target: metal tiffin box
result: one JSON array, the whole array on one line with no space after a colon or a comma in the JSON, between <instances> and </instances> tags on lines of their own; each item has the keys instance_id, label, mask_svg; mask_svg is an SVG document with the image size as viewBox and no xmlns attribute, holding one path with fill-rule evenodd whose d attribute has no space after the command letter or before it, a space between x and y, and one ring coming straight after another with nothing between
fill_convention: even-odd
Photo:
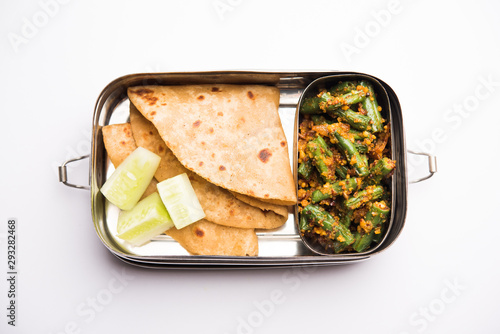
<instances>
[{"instance_id":1,"label":"metal tiffin box","mask_svg":"<svg viewBox=\"0 0 500 334\"><path fill-rule=\"evenodd\" d=\"M265 268L303 266L320 266L344 264L366 260L388 248L397 239L403 228L406 216L408 179L407 172L407 153L401 107L394 91L386 83L371 75L352 72L329 71L301 72L216 71L205 72L151 73L126 75L115 80L106 86L97 99L92 122L92 142L90 155L68 160L59 167L59 180L66 185L77 188L90 190L92 215L95 229L104 246L113 254L124 262L144 267L155 268L204 268L208 269L225 268ZM334 254L327 253L301 237L298 227L298 206L290 207L287 221L282 227L272 230L258 230L259 256L235 256L191 255L169 236L162 234L140 247L135 247L118 238L116 228L119 209L109 203L100 192L101 187L114 169L107 156L103 141L102 126L127 122L129 118L129 102L126 91L130 87L145 85L181 85L210 84L269 85L277 87L280 91L279 116L289 145L289 154L295 179L297 182L297 150L299 115L299 106L302 100L314 91L329 84L347 80L369 80L373 85L385 119L389 120L391 127L391 145L392 159L398 163L390 184L392 195L391 214L384 237L377 246L362 253ZM69 183L66 167L70 162L90 157L90 186L80 186ZM429 174L418 182L431 176L436 170L435 157L425 153L415 153L429 156Z\"/></svg>"}]
</instances>

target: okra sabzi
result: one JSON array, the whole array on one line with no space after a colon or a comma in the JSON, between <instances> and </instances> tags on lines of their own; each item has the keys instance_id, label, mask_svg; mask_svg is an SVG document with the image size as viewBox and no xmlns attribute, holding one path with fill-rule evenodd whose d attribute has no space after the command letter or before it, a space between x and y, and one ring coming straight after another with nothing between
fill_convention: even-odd
<instances>
[{"instance_id":1,"label":"okra sabzi","mask_svg":"<svg viewBox=\"0 0 500 334\"><path fill-rule=\"evenodd\" d=\"M391 207L391 177L396 168L396 161L392 159L390 140L390 125L384 117L388 113L379 105L374 85L367 80L353 81L334 82L323 90L316 91L314 96L304 98L299 108L298 166L299 221L299 229L302 236L310 243L317 245L327 253L358 253L368 251L383 239L383 235L387 230Z\"/></svg>"}]
</instances>

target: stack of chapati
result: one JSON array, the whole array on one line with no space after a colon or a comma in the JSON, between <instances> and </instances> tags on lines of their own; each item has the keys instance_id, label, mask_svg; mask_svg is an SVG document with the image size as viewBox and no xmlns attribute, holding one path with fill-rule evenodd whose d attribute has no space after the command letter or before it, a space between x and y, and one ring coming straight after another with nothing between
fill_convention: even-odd
<instances>
[{"instance_id":1,"label":"stack of chapati","mask_svg":"<svg viewBox=\"0 0 500 334\"><path fill-rule=\"evenodd\" d=\"M192 85L188 86L145 86L128 88L130 102L130 123L104 126L103 133L105 146L112 163L116 166L139 145L162 157L160 165L147 192L156 191L156 183L183 173L187 174L206 215L205 219L179 230L173 228L165 232L180 243L190 254L255 256L259 253L255 229L273 229L282 226L288 218L288 206L296 203L296 194L289 161L287 144L278 114L279 90L274 87L251 85Z\"/></svg>"}]
</instances>

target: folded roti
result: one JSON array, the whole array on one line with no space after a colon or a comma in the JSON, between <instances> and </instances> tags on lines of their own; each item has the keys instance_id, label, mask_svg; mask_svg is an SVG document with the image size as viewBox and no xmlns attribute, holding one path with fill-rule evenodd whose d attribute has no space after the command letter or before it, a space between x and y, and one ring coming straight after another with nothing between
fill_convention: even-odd
<instances>
[{"instance_id":1,"label":"folded roti","mask_svg":"<svg viewBox=\"0 0 500 334\"><path fill-rule=\"evenodd\" d=\"M256 256L258 253L258 241L254 229L245 229L222 226L209 222L205 220L201 220L191 225L179 230L172 228L166 233L179 242L190 254L208 255ZM137 146L132 135L130 123L103 126L102 130L103 134L103 139L108 156L115 167L116 167L131 153L137 148ZM150 193L157 191L156 188L157 181L153 179L146 191Z\"/></svg>"},{"instance_id":2,"label":"folded roti","mask_svg":"<svg viewBox=\"0 0 500 334\"><path fill-rule=\"evenodd\" d=\"M283 205L274 204L266 202L261 201L253 197L248 196L233 192L230 193L239 200L252 206L257 207L264 211L272 211L281 216L286 217L288 216L288 207Z\"/></svg>"},{"instance_id":3,"label":"folded roti","mask_svg":"<svg viewBox=\"0 0 500 334\"><path fill-rule=\"evenodd\" d=\"M287 143L281 124L278 112L279 100L279 89L275 87L255 85L216 85L167 86L144 86L128 88L129 99L137 108L158 130L161 137L184 167L198 174L210 182L231 191L256 198L263 201L283 205L292 205L296 203L295 185L290 167Z\"/></svg>"},{"instance_id":4,"label":"folded roti","mask_svg":"<svg viewBox=\"0 0 500 334\"><path fill-rule=\"evenodd\" d=\"M179 230L174 227L164 232L174 239L191 254L196 255L217 255L240 256L258 256L258 239L253 229L248 229L236 228L218 225L203 219Z\"/></svg>"},{"instance_id":5,"label":"folded roti","mask_svg":"<svg viewBox=\"0 0 500 334\"><path fill-rule=\"evenodd\" d=\"M206 215L206 220L220 225L243 228L273 229L282 226L288 218L288 211L286 207L261 202L252 198L246 202L235 197L230 192L207 181L195 173L185 168L165 144L154 125L145 118L132 104L130 110L130 119L133 136L137 145L147 149L161 157L160 165L155 174L155 178L159 182L183 173L187 174L199 201Z\"/></svg>"}]
</instances>

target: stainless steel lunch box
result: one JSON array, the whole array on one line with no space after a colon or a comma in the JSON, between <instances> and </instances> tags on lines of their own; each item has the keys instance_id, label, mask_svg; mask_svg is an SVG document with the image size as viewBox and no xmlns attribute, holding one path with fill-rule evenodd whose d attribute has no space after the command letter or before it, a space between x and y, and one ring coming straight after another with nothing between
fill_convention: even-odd
<instances>
[{"instance_id":1,"label":"stainless steel lunch box","mask_svg":"<svg viewBox=\"0 0 500 334\"><path fill-rule=\"evenodd\" d=\"M402 112L397 96L389 85L377 78L363 73L332 71L310 72L261 72L239 71L220 71L214 72L162 73L134 74L121 77L108 84L98 97L93 115L91 155L65 161L59 168L59 180L68 186L85 189L90 189L92 217L97 235L112 254L127 263L149 268L245 268L305 266L318 266L344 264L366 260L388 248L399 236L404 226L407 209L407 190L409 181L407 175L407 155ZM257 231L259 242L259 256L253 257L219 256L196 256L188 254L176 241L165 235L160 235L142 247L132 247L116 237L116 224L118 212L114 206L109 205L99 190L113 169L105 151L102 135L102 127L109 124L123 123L128 121L129 107L127 88L132 86L147 85L228 84L253 84L272 85L280 88L280 99L279 112L285 134L289 143L291 166L297 181L297 158L298 106L307 87L314 89L329 82L362 78L367 79L374 83L379 101L385 113L383 117L390 120L392 135L391 142L393 159L397 160L397 168L392 177L392 211L388 229L384 238L378 246L364 253L356 254L332 254L322 255L321 251L303 241L297 229L297 207L291 208L288 219L284 226L275 230L265 230ZM90 156L90 186L81 186L68 183L67 164ZM436 171L435 157L425 153L415 153L427 155L429 160L429 174L416 182L431 177Z\"/></svg>"}]
</instances>

